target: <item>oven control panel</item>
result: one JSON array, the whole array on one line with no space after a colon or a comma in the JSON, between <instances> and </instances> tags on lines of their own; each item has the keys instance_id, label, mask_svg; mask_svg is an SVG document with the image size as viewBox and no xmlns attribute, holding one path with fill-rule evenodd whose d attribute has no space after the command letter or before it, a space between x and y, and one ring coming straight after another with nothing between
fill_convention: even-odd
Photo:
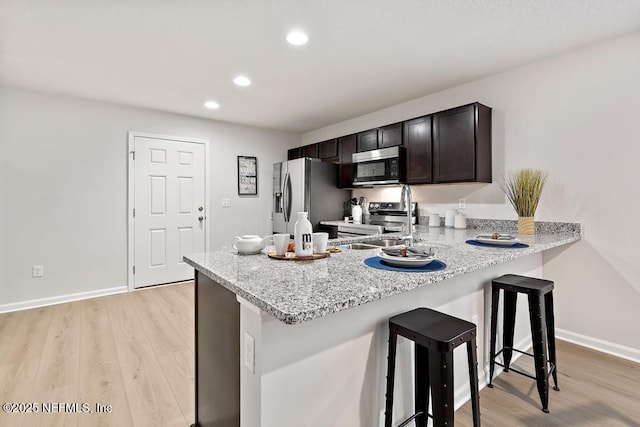
<instances>
[{"instance_id":1,"label":"oven control panel","mask_svg":"<svg viewBox=\"0 0 640 427\"><path fill-rule=\"evenodd\" d=\"M371 214L380 212L400 214L407 213L402 207L401 202L370 202L368 209ZM417 202L412 202L412 213L416 216L417 208Z\"/></svg>"}]
</instances>

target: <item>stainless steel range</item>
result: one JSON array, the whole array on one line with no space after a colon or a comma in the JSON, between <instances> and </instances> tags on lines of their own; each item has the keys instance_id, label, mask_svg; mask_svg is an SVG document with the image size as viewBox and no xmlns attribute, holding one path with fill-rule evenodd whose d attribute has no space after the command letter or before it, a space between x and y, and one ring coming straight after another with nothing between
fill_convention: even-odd
<instances>
[{"instance_id":1,"label":"stainless steel range","mask_svg":"<svg viewBox=\"0 0 640 427\"><path fill-rule=\"evenodd\" d=\"M373 225L377 225L385 227L385 229L389 227L397 227L406 224L407 218L407 211L401 207L401 203L397 202L369 202L369 211L370 215L368 223ZM412 224L418 224L418 206L416 202L413 202L411 210Z\"/></svg>"},{"instance_id":2,"label":"stainless steel range","mask_svg":"<svg viewBox=\"0 0 640 427\"><path fill-rule=\"evenodd\" d=\"M371 202L369 206L370 217L363 223L358 223L339 221L321 221L321 225L334 237L343 237L382 234L401 231L403 226L406 226L407 212L401 208L401 203L393 202ZM412 224L418 224L418 208L417 203L412 203Z\"/></svg>"}]
</instances>

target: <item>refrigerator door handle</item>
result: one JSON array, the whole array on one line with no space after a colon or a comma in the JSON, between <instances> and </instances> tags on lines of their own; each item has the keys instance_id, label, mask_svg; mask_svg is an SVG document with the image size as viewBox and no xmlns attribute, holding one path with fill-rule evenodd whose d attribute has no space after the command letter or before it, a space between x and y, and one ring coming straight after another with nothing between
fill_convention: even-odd
<instances>
[{"instance_id":1,"label":"refrigerator door handle","mask_svg":"<svg viewBox=\"0 0 640 427\"><path fill-rule=\"evenodd\" d=\"M283 192L284 206L284 219L287 224L290 220L291 215L292 193L290 175L286 172L285 176Z\"/></svg>"}]
</instances>

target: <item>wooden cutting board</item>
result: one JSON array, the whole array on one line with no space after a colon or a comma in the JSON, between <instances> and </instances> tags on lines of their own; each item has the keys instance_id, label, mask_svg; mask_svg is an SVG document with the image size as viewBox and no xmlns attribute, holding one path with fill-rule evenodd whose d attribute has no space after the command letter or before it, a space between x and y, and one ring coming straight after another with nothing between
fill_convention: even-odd
<instances>
[{"instance_id":1,"label":"wooden cutting board","mask_svg":"<svg viewBox=\"0 0 640 427\"><path fill-rule=\"evenodd\" d=\"M307 256L297 257L294 252L289 252L284 255L277 255L276 252L271 252L267 254L270 258L282 260L293 261L306 261L311 260L322 259L330 256L330 252L319 253L315 253L311 256Z\"/></svg>"}]
</instances>

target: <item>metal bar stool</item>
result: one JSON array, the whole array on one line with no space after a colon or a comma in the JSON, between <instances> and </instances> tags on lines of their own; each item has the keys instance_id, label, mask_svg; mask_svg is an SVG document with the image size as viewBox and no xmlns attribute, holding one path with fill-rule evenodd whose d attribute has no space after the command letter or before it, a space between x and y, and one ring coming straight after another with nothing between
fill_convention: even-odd
<instances>
[{"instance_id":1,"label":"metal bar stool","mask_svg":"<svg viewBox=\"0 0 640 427\"><path fill-rule=\"evenodd\" d=\"M476 343L476 325L458 318L425 308L420 308L389 318L389 345L385 413L385 427L391 427L392 415L397 336L400 335L415 342L415 374L414 378L415 396L415 413L398 427L405 426L414 419L417 426L427 426L428 416L434 420L434 426L454 426L454 418L453 350L462 344L467 343L467 352L474 427L480 427L480 413L478 383ZM433 415L428 414L429 398L429 389L431 389Z\"/></svg>"},{"instance_id":2,"label":"metal bar stool","mask_svg":"<svg viewBox=\"0 0 640 427\"><path fill-rule=\"evenodd\" d=\"M548 404L549 373L553 376L555 385L554 389L558 391L555 339L555 332L553 306L553 294L554 282L530 277L508 274L492 280L491 336L490 343L490 371L488 387L493 388L492 382L495 364L504 367L505 372L512 371L536 380L538 392L540 396L543 412L549 413ZM531 326L533 349L533 355L513 348L517 293L525 293L528 297L530 322ZM513 351L533 357L535 365L535 376L509 367ZM495 353L497 317L500 290L504 290L503 347L499 352ZM502 353L504 364L495 361L496 356Z\"/></svg>"}]
</instances>

